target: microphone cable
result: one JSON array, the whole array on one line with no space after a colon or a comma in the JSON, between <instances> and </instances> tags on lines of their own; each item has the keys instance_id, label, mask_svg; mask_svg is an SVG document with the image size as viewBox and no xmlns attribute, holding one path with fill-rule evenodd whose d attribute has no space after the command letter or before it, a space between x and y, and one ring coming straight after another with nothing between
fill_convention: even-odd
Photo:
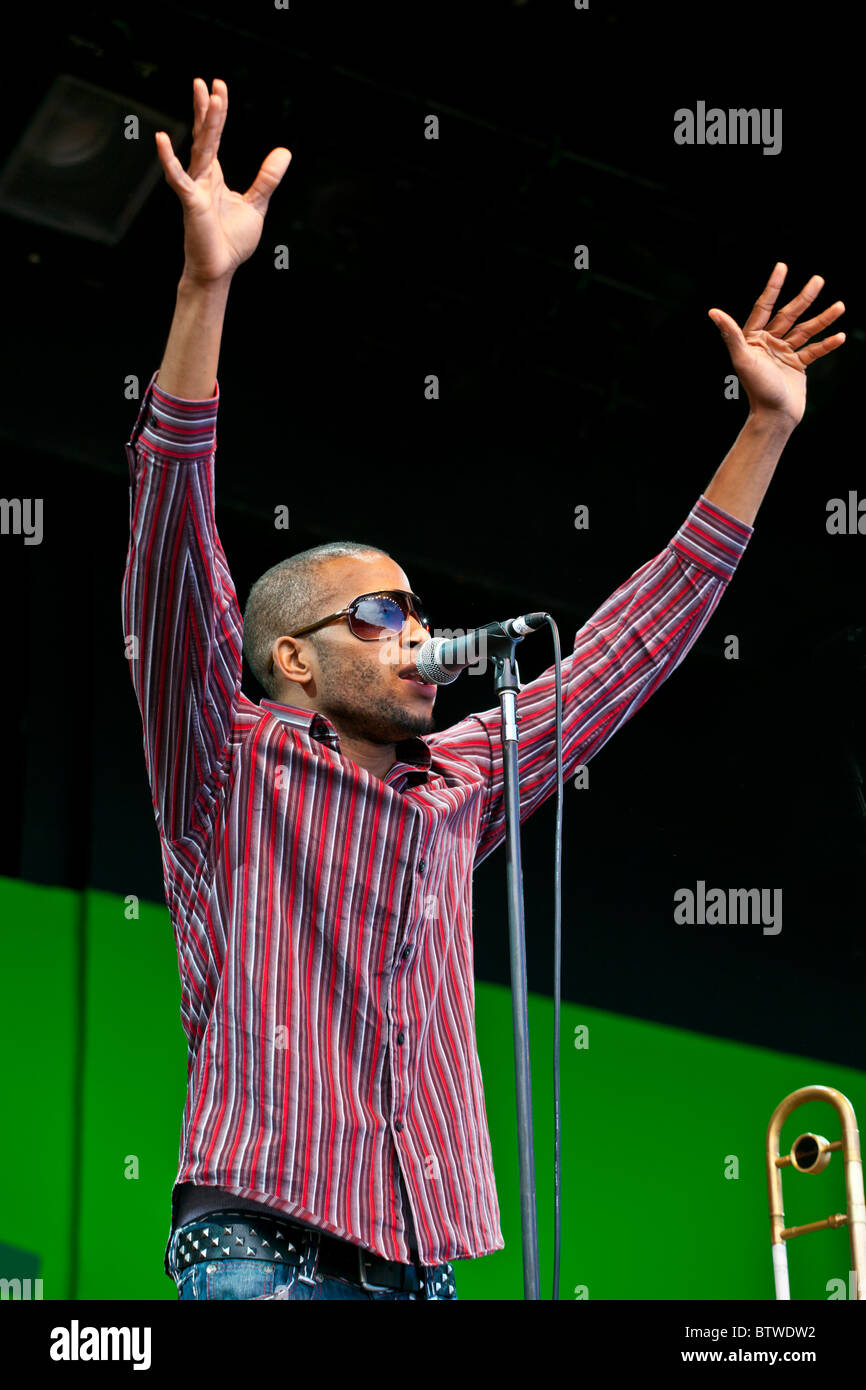
<instances>
[{"instance_id":1,"label":"microphone cable","mask_svg":"<svg viewBox=\"0 0 866 1390\"><path fill-rule=\"evenodd\" d=\"M537 612L519 620L512 620L504 625L508 635L514 636L522 625L525 629L521 636L546 624L550 627L554 648L556 775L557 785L554 860L554 981L553 991L554 1011L553 1069L554 1137L554 1239L553 1300L558 1302L560 1275L561 1232L561 1124L560 1068L562 920L562 824L563 790L561 649L557 624L548 612ZM450 683L437 666L437 679L442 683ZM497 623L479 631L502 630L502 625ZM427 672L419 661L419 668L425 676ZM459 670L450 679L456 679Z\"/></svg>"},{"instance_id":2,"label":"microphone cable","mask_svg":"<svg viewBox=\"0 0 866 1390\"><path fill-rule=\"evenodd\" d=\"M557 624L548 612L531 615L543 619L551 629L554 649L556 778L557 784L554 859L554 981L553 992L554 1014L553 1063L554 1156L554 1251L552 1300L559 1301L561 1237L561 1123L560 1070L562 919L562 823L563 789L561 649Z\"/></svg>"},{"instance_id":3,"label":"microphone cable","mask_svg":"<svg viewBox=\"0 0 866 1390\"><path fill-rule=\"evenodd\" d=\"M562 915L561 900L562 817L563 791L561 651L557 624L548 613L545 620L550 627L554 645L555 685L555 728L557 792L554 861L554 1008L553 1071L554 1143L554 1233L553 1300L557 1302L559 1295L561 1228L561 1177L560 1074L561 984L561 919Z\"/></svg>"}]
</instances>

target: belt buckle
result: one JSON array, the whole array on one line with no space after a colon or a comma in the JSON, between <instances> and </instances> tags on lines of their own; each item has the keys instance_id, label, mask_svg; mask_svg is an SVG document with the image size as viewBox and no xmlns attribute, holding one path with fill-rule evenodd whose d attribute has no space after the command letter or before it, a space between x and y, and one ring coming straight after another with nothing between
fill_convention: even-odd
<instances>
[{"instance_id":1,"label":"belt buckle","mask_svg":"<svg viewBox=\"0 0 866 1390\"><path fill-rule=\"evenodd\" d=\"M388 1292L392 1293L396 1291L393 1285L377 1285L367 1282L365 1266L367 1262L367 1257L364 1250L361 1246L357 1246L361 1287L366 1291L381 1292Z\"/></svg>"}]
</instances>

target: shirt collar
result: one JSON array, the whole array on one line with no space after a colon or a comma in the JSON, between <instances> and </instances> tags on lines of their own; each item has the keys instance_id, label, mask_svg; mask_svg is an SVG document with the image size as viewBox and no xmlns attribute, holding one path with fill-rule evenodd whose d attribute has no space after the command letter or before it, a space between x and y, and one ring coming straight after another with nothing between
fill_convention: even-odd
<instances>
[{"instance_id":1,"label":"shirt collar","mask_svg":"<svg viewBox=\"0 0 866 1390\"><path fill-rule=\"evenodd\" d=\"M306 733L339 753L340 747L339 735L333 724L324 716L318 712L291 706L267 699L262 699L259 705L293 728ZM428 770L432 762L431 751L421 737L411 736L394 745L397 761Z\"/></svg>"}]
</instances>

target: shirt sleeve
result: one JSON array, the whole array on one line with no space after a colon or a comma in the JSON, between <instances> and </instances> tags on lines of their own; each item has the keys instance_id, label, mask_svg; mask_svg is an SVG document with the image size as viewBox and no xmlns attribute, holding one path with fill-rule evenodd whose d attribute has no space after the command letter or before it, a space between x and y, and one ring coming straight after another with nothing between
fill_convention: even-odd
<instances>
[{"instance_id":1,"label":"shirt sleeve","mask_svg":"<svg viewBox=\"0 0 866 1390\"><path fill-rule=\"evenodd\" d=\"M223 779L233 712L242 676L242 615L214 520L213 487L219 386L210 400L188 401L159 390L154 372L143 399L133 433L125 446L130 472L130 538L122 589L123 630L127 659L142 718L145 758L159 833L172 842L207 822L218 784Z\"/></svg>"},{"instance_id":2,"label":"shirt sleeve","mask_svg":"<svg viewBox=\"0 0 866 1390\"><path fill-rule=\"evenodd\" d=\"M573 650L562 664L563 783L588 763L679 665L712 615L755 529L710 502L701 494L684 522L663 550L618 587L576 634ZM521 688L517 697L519 798L521 823L556 790L555 674L553 666ZM499 704L495 708L468 716L457 725L425 739L435 757L436 748L455 753L474 763L484 776L484 800L475 863L484 859L505 839L505 804Z\"/></svg>"}]
</instances>

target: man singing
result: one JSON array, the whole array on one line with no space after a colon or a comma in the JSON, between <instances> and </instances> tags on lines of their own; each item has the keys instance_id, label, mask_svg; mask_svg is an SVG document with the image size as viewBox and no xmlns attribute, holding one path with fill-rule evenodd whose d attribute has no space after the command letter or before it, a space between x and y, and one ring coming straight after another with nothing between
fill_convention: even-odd
<instances>
[{"instance_id":1,"label":"man singing","mask_svg":"<svg viewBox=\"0 0 866 1390\"><path fill-rule=\"evenodd\" d=\"M127 450L131 478L130 543L123 585L123 616L178 958L183 1026L188 1040L188 1084L165 1265L182 1299L456 1299L452 1262L504 1247L474 1025L472 873L504 839L503 761L497 707L434 733L435 687L418 679L412 656L429 635L423 604L398 561L374 546L351 541L316 547L274 566L253 585L243 618L213 517L219 344L231 277L257 246L270 198L289 166L289 150L272 149L245 195L227 190L216 158L227 111L227 85L195 79L192 159L185 173L165 133L156 135L159 160L184 209L185 260L165 355L145 394ZM843 333L804 345L844 311L841 302L797 326L823 282L815 276L786 307L773 311L787 269L779 263L743 328L720 310L711 310L750 402L750 413L733 447L668 544L621 585L578 632L562 667L564 776L590 760L678 666L712 615L754 530L752 524L787 439L805 411L805 366L842 343ZM521 820L556 789L553 667L518 693ZM256 704L241 692L242 647L268 697Z\"/></svg>"}]
</instances>

